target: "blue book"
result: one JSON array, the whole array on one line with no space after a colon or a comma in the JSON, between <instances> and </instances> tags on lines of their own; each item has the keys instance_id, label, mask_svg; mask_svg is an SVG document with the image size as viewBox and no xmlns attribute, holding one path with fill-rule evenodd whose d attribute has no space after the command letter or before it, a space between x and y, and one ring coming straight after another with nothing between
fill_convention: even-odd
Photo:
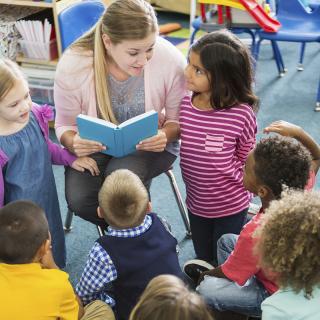
<instances>
[{"instance_id":1,"label":"blue book","mask_svg":"<svg viewBox=\"0 0 320 320\"><path fill-rule=\"evenodd\" d=\"M110 122L97 118L81 114L77 116L77 124L80 137L84 139L94 140L101 143L107 147L107 149L101 152L116 157L122 157L127 155L136 151L136 145L141 141L157 134L158 130L158 114L156 111L152 110L127 120L119 125L116 125Z\"/></svg>"}]
</instances>

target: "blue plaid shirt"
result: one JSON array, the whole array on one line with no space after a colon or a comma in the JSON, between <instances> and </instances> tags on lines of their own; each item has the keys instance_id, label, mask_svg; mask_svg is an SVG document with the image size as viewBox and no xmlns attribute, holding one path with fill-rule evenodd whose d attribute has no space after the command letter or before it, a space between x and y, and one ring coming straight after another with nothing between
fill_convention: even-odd
<instances>
[{"instance_id":1,"label":"blue plaid shirt","mask_svg":"<svg viewBox=\"0 0 320 320\"><path fill-rule=\"evenodd\" d=\"M76 287L76 292L85 305L97 299L104 301L113 308L115 304L115 300L104 291L107 284L116 280L117 278L117 272L114 264L107 252L101 246L96 241L90 252L83 272L81 278ZM142 224L134 228L128 229L116 230L109 226L107 229L107 235L116 237L131 238L136 237L146 232L152 224L152 220L151 216L147 215Z\"/></svg>"}]
</instances>

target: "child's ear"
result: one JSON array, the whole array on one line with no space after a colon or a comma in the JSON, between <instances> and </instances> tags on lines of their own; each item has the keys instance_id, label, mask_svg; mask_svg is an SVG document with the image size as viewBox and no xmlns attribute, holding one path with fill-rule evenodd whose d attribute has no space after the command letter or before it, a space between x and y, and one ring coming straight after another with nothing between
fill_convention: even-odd
<instances>
[{"instance_id":1,"label":"child's ear","mask_svg":"<svg viewBox=\"0 0 320 320\"><path fill-rule=\"evenodd\" d=\"M266 186L262 185L258 187L258 190L257 195L261 198L266 198L270 193L270 191Z\"/></svg>"},{"instance_id":2,"label":"child's ear","mask_svg":"<svg viewBox=\"0 0 320 320\"><path fill-rule=\"evenodd\" d=\"M102 218L103 219L104 218L103 213L103 211L98 205L97 212L98 217Z\"/></svg>"},{"instance_id":3,"label":"child's ear","mask_svg":"<svg viewBox=\"0 0 320 320\"><path fill-rule=\"evenodd\" d=\"M150 201L149 201L147 205L146 212L149 213L152 211L152 205Z\"/></svg>"}]
</instances>

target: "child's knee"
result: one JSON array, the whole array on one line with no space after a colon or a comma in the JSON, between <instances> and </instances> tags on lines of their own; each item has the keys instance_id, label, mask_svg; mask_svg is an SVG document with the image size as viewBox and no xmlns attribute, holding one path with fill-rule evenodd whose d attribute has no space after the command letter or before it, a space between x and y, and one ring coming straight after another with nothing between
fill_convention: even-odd
<instances>
[{"instance_id":1,"label":"child's knee","mask_svg":"<svg viewBox=\"0 0 320 320\"><path fill-rule=\"evenodd\" d=\"M225 234L220 237L217 242L217 248L221 250L231 252L233 249L237 240L238 236L234 234L228 233L229 234Z\"/></svg>"}]
</instances>

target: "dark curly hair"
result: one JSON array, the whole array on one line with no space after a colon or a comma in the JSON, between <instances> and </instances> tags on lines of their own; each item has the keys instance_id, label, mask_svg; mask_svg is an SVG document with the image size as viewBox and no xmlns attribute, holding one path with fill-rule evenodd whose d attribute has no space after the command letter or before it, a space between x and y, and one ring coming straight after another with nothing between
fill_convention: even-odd
<instances>
[{"instance_id":1,"label":"dark curly hair","mask_svg":"<svg viewBox=\"0 0 320 320\"><path fill-rule=\"evenodd\" d=\"M246 103L252 106L255 112L258 110L258 98L253 92L252 84L254 83L253 76L252 60L251 55L247 47L241 42L239 38L227 30L220 30L205 35L192 45L190 50L200 55L200 59L203 66L210 76L208 78L211 90L211 106L217 109L228 108L237 103Z\"/></svg>"},{"instance_id":2,"label":"dark curly hair","mask_svg":"<svg viewBox=\"0 0 320 320\"><path fill-rule=\"evenodd\" d=\"M311 156L307 149L300 143L292 138L289 138L281 136L272 136L263 139L257 144L254 150L255 167L254 168L255 174L259 181L269 187L276 198L280 197L284 186L295 189L304 189L308 181L311 162Z\"/></svg>"},{"instance_id":3,"label":"dark curly hair","mask_svg":"<svg viewBox=\"0 0 320 320\"><path fill-rule=\"evenodd\" d=\"M259 257L261 266L267 270L271 271L277 275L276 282L283 288L290 287L297 293L303 290L307 298L311 297L313 288L320 283L320 192L300 191L285 191L280 200L272 201L264 216L262 225L256 230L255 235L258 239L257 244L255 249Z\"/></svg>"}]
</instances>

